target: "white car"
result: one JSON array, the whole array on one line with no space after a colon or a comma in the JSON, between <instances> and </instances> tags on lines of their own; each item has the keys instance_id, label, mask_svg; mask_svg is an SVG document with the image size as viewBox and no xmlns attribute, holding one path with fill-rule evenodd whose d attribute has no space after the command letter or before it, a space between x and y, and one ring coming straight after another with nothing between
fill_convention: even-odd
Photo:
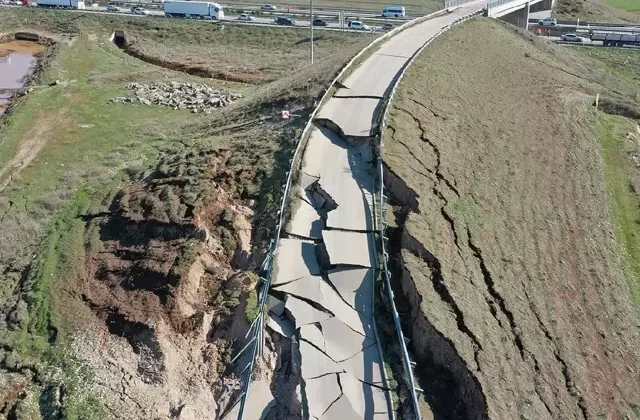
<instances>
[{"instance_id":1,"label":"white car","mask_svg":"<svg viewBox=\"0 0 640 420\"><path fill-rule=\"evenodd\" d=\"M549 18L545 18L538 21L538 25L541 26L552 26L552 27L557 25L557 21L555 18L547 17Z\"/></svg>"},{"instance_id":2,"label":"white car","mask_svg":"<svg viewBox=\"0 0 640 420\"><path fill-rule=\"evenodd\" d=\"M267 4L268 5L263 5L261 8L261 10L268 11L273 11L277 10L277 7L273 5Z\"/></svg>"},{"instance_id":3,"label":"white car","mask_svg":"<svg viewBox=\"0 0 640 420\"><path fill-rule=\"evenodd\" d=\"M106 11L111 13L120 12L121 10L120 8L114 5L109 5L106 7Z\"/></svg>"},{"instance_id":4,"label":"white car","mask_svg":"<svg viewBox=\"0 0 640 420\"><path fill-rule=\"evenodd\" d=\"M149 13L146 9L139 7L138 7L133 10L133 14L138 15L149 15Z\"/></svg>"},{"instance_id":5,"label":"white car","mask_svg":"<svg viewBox=\"0 0 640 420\"><path fill-rule=\"evenodd\" d=\"M562 41L569 42L582 43L583 41L583 39L579 36L573 33L562 34L561 39Z\"/></svg>"},{"instance_id":6,"label":"white car","mask_svg":"<svg viewBox=\"0 0 640 420\"><path fill-rule=\"evenodd\" d=\"M238 16L237 20L244 21L254 21L254 17L248 14L240 14L242 15Z\"/></svg>"},{"instance_id":7,"label":"white car","mask_svg":"<svg viewBox=\"0 0 640 420\"><path fill-rule=\"evenodd\" d=\"M165 0L152 0L152 3L164 3Z\"/></svg>"},{"instance_id":8,"label":"white car","mask_svg":"<svg viewBox=\"0 0 640 420\"><path fill-rule=\"evenodd\" d=\"M348 29L358 30L362 30L369 31L371 28L367 25L360 21L350 21L348 27L350 28Z\"/></svg>"}]
</instances>

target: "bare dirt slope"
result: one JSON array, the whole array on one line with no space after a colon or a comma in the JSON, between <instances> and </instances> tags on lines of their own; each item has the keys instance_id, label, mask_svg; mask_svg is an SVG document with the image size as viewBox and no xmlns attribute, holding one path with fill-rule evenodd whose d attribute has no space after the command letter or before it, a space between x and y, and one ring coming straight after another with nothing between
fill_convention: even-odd
<instances>
[{"instance_id":1,"label":"bare dirt slope","mask_svg":"<svg viewBox=\"0 0 640 420\"><path fill-rule=\"evenodd\" d=\"M638 418L640 412L639 320L615 236L596 125L597 112L592 105L596 91L608 91L592 80L599 80L621 92L626 88L592 66L581 63L577 54L551 46L494 20L476 19L441 36L412 67L393 106L386 142L385 160L390 168L387 187L394 200L397 227L392 233L397 269L409 305L404 317L410 321L415 351L430 413L435 419L525 419Z\"/></svg>"},{"instance_id":2,"label":"bare dirt slope","mask_svg":"<svg viewBox=\"0 0 640 420\"><path fill-rule=\"evenodd\" d=\"M286 76L259 86L200 79L132 58L108 40L113 27L100 17L76 17L69 13L18 8L0 12L0 26L13 28L20 9L38 19L16 21L56 31L77 24L70 44L54 44L34 84L44 86L18 99L0 122L0 161L23 156L23 146L32 148L33 127L54 125L40 134L42 147L5 185L0 179L0 419L219 419L229 402L238 397L240 363L228 365L245 343L245 333L257 314L257 274L273 232L290 160L306 120L330 81L370 38L359 37L314 66L288 61ZM236 102L209 114L136 103L114 103L111 98L131 94L124 87L131 81L150 83L160 80L196 83L243 93ZM305 43L306 33L270 32L270 54L278 54ZM181 20L167 20L165 24L207 38L211 27ZM189 41L188 36L177 34L169 50ZM236 39L239 46L260 28L246 26L245 38ZM295 113L296 118L281 119L283 108ZM257 64L261 58L251 54L244 59Z\"/></svg>"}]
</instances>

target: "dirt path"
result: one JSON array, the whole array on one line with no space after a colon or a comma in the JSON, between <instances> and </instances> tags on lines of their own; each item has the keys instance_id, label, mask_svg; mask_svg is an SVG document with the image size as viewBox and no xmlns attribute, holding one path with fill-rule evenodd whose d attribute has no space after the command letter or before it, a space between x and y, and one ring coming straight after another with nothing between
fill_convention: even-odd
<instances>
[{"instance_id":1,"label":"dirt path","mask_svg":"<svg viewBox=\"0 0 640 420\"><path fill-rule=\"evenodd\" d=\"M47 142L47 139L50 133L50 126L44 122L35 124L25 135L26 140L22 142L16 154L4 166L0 168L0 191L2 193L20 171L29 165L38 155Z\"/></svg>"}]
</instances>

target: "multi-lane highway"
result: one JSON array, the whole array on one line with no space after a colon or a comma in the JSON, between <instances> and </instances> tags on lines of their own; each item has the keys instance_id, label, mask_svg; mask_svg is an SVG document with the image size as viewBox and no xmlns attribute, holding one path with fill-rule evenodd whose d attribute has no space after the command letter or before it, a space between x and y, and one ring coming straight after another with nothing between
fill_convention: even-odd
<instances>
[{"instance_id":1,"label":"multi-lane highway","mask_svg":"<svg viewBox=\"0 0 640 420\"><path fill-rule=\"evenodd\" d=\"M269 11L262 11L259 6L249 6L229 5L227 10L237 11L242 10L247 12L246 14L251 16L251 20L240 20L240 14L234 13L225 13L224 21L231 23L263 25L275 25L275 17L280 16L285 16L293 19L295 27L309 27L310 23L308 10L289 9L285 8ZM374 31L383 31L383 25L387 23L397 27L410 18L382 18L379 12L377 15L371 12L344 12L345 23L342 29L337 20L341 11L336 10L314 9L314 17L326 21L326 26L316 26L317 29L326 29L335 30L340 29L349 30L346 26L349 20L357 20L364 21ZM140 7L145 8L148 17L165 17L161 3L157 3L147 0L137 2L121 1L117 0L113 2L121 10L117 12L107 12L106 6L95 3L86 2L86 9L79 11L133 15L131 7ZM0 6L13 7L25 7L5 4L0 0ZM260 15L253 14L259 11ZM297 16L303 17L299 20ZM145 15L136 15L142 17Z\"/></svg>"}]
</instances>

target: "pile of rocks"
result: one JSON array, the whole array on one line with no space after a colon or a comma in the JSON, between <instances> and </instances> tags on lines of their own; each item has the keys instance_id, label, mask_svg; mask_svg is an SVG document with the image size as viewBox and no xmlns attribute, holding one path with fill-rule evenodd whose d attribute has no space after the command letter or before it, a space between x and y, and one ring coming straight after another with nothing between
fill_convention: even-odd
<instances>
[{"instance_id":1,"label":"pile of rocks","mask_svg":"<svg viewBox=\"0 0 640 420\"><path fill-rule=\"evenodd\" d=\"M146 105L161 105L171 107L174 109L190 109L193 113L204 112L209 113L212 109L227 106L242 96L226 91L218 90L204 85L193 83L181 83L173 81L169 83L146 84L138 83L129 83L126 88L133 91L136 99L125 97L111 98L110 103L132 103L137 101Z\"/></svg>"}]
</instances>

